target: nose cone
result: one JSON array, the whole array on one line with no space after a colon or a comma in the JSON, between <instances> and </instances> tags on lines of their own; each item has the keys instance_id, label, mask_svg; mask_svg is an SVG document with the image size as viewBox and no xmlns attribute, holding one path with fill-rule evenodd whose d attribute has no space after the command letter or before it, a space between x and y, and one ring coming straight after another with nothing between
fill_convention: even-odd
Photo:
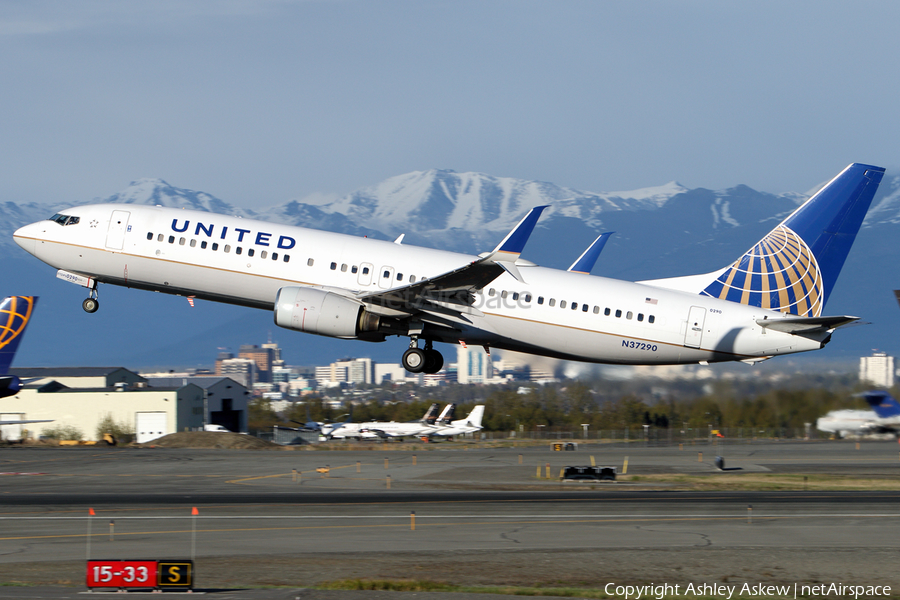
<instances>
[{"instance_id":1,"label":"nose cone","mask_svg":"<svg viewBox=\"0 0 900 600\"><path fill-rule=\"evenodd\" d=\"M15 231L13 235L15 242L26 251L34 256L35 252L35 247L38 233L39 223L33 223L22 227Z\"/></svg>"}]
</instances>

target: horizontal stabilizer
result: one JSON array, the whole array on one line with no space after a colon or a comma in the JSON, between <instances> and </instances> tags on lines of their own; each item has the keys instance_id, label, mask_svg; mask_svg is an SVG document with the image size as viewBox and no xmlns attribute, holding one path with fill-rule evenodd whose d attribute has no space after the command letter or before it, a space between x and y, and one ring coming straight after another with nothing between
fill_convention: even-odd
<instances>
[{"instance_id":1,"label":"horizontal stabilizer","mask_svg":"<svg viewBox=\"0 0 900 600\"><path fill-rule=\"evenodd\" d=\"M830 331L850 324L859 320L859 317L847 316L831 316L827 317L794 317L779 319L757 319L756 322L762 327L791 334L795 334L799 335Z\"/></svg>"}]
</instances>

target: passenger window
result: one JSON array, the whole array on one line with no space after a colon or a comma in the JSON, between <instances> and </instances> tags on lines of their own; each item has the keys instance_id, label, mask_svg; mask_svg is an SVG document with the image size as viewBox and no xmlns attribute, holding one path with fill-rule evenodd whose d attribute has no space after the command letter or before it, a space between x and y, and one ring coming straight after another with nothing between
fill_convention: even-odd
<instances>
[{"instance_id":1,"label":"passenger window","mask_svg":"<svg viewBox=\"0 0 900 600\"><path fill-rule=\"evenodd\" d=\"M290 255L284 255L283 260L283 262L289 262L290 258Z\"/></svg>"},{"instance_id":2,"label":"passenger window","mask_svg":"<svg viewBox=\"0 0 900 600\"><path fill-rule=\"evenodd\" d=\"M628 311L626 314L626 319L630 320L631 318L632 320L633 315L632 311Z\"/></svg>"},{"instance_id":3,"label":"passenger window","mask_svg":"<svg viewBox=\"0 0 900 600\"><path fill-rule=\"evenodd\" d=\"M505 290L503 290L500 295L503 299L507 298L508 294L509 293Z\"/></svg>"},{"instance_id":4,"label":"passenger window","mask_svg":"<svg viewBox=\"0 0 900 600\"><path fill-rule=\"evenodd\" d=\"M648 318L648 322L652 324L653 323L655 322L655 316L653 315L649 315Z\"/></svg>"},{"instance_id":5,"label":"passenger window","mask_svg":"<svg viewBox=\"0 0 900 600\"><path fill-rule=\"evenodd\" d=\"M644 320L644 316L642 313L638 313L637 317L637 321L641 322Z\"/></svg>"},{"instance_id":6,"label":"passenger window","mask_svg":"<svg viewBox=\"0 0 900 600\"><path fill-rule=\"evenodd\" d=\"M403 274L401 273L397 273L396 279L398 280L396 281L402 281L403 279Z\"/></svg>"},{"instance_id":7,"label":"passenger window","mask_svg":"<svg viewBox=\"0 0 900 600\"><path fill-rule=\"evenodd\" d=\"M185 245L186 239L182 237L179 240L179 245Z\"/></svg>"},{"instance_id":8,"label":"passenger window","mask_svg":"<svg viewBox=\"0 0 900 600\"><path fill-rule=\"evenodd\" d=\"M237 255L241 255L242 253L242 247L236 247L235 252Z\"/></svg>"},{"instance_id":9,"label":"passenger window","mask_svg":"<svg viewBox=\"0 0 900 600\"><path fill-rule=\"evenodd\" d=\"M255 249L251 248L249 250L248 248L247 256L249 257L253 257L255 253Z\"/></svg>"},{"instance_id":10,"label":"passenger window","mask_svg":"<svg viewBox=\"0 0 900 600\"><path fill-rule=\"evenodd\" d=\"M571 306L572 311L573 310L577 310L578 308L578 303L574 303L574 301Z\"/></svg>"},{"instance_id":11,"label":"passenger window","mask_svg":"<svg viewBox=\"0 0 900 600\"><path fill-rule=\"evenodd\" d=\"M231 247L230 245L225 245L224 248L224 252L226 253L230 253Z\"/></svg>"},{"instance_id":12,"label":"passenger window","mask_svg":"<svg viewBox=\"0 0 900 600\"><path fill-rule=\"evenodd\" d=\"M147 236L147 240L152 240L153 238L153 234L152 232L148 232Z\"/></svg>"},{"instance_id":13,"label":"passenger window","mask_svg":"<svg viewBox=\"0 0 900 600\"><path fill-rule=\"evenodd\" d=\"M351 273L356 274L358 271L358 267L355 265L351 267Z\"/></svg>"},{"instance_id":14,"label":"passenger window","mask_svg":"<svg viewBox=\"0 0 900 600\"><path fill-rule=\"evenodd\" d=\"M567 301L563 300L561 300L559 304L560 308L565 309L567 305Z\"/></svg>"},{"instance_id":15,"label":"passenger window","mask_svg":"<svg viewBox=\"0 0 900 600\"><path fill-rule=\"evenodd\" d=\"M207 241L202 241L201 244L201 249L206 249L208 244Z\"/></svg>"},{"instance_id":16,"label":"passenger window","mask_svg":"<svg viewBox=\"0 0 900 600\"><path fill-rule=\"evenodd\" d=\"M332 262L330 265L330 270L336 270L337 266L337 264L336 262Z\"/></svg>"},{"instance_id":17,"label":"passenger window","mask_svg":"<svg viewBox=\"0 0 900 600\"><path fill-rule=\"evenodd\" d=\"M169 240L167 241L171 244L174 244L175 240L175 237L173 236L169 236Z\"/></svg>"},{"instance_id":18,"label":"passenger window","mask_svg":"<svg viewBox=\"0 0 900 600\"><path fill-rule=\"evenodd\" d=\"M493 297L496 293L496 291L494 288L490 288L489 291L489 296Z\"/></svg>"},{"instance_id":19,"label":"passenger window","mask_svg":"<svg viewBox=\"0 0 900 600\"><path fill-rule=\"evenodd\" d=\"M540 296L539 296L537 300L537 304L542 305L544 302L544 297Z\"/></svg>"},{"instance_id":20,"label":"passenger window","mask_svg":"<svg viewBox=\"0 0 900 600\"><path fill-rule=\"evenodd\" d=\"M260 257L263 259L267 258L268 253L267 252L266 250L262 250L260 254Z\"/></svg>"},{"instance_id":21,"label":"passenger window","mask_svg":"<svg viewBox=\"0 0 900 600\"><path fill-rule=\"evenodd\" d=\"M370 271L369 268L370 267L363 267L362 274L364 275L368 275Z\"/></svg>"},{"instance_id":22,"label":"passenger window","mask_svg":"<svg viewBox=\"0 0 900 600\"><path fill-rule=\"evenodd\" d=\"M391 274L389 270L385 270L383 273L383 278L388 279L390 278Z\"/></svg>"},{"instance_id":23,"label":"passenger window","mask_svg":"<svg viewBox=\"0 0 900 600\"><path fill-rule=\"evenodd\" d=\"M556 303L555 299L551 298L548 303L548 304L550 307L554 307Z\"/></svg>"},{"instance_id":24,"label":"passenger window","mask_svg":"<svg viewBox=\"0 0 900 600\"><path fill-rule=\"evenodd\" d=\"M218 243L213 243L212 245L212 249L213 251L217 251L219 246Z\"/></svg>"},{"instance_id":25,"label":"passenger window","mask_svg":"<svg viewBox=\"0 0 900 600\"><path fill-rule=\"evenodd\" d=\"M409 278L409 283L412 284L416 282L416 277L415 275L411 275Z\"/></svg>"},{"instance_id":26,"label":"passenger window","mask_svg":"<svg viewBox=\"0 0 900 600\"><path fill-rule=\"evenodd\" d=\"M583 305L582 306L582 312L588 312L589 308L590 307L586 304L585 304Z\"/></svg>"},{"instance_id":27,"label":"passenger window","mask_svg":"<svg viewBox=\"0 0 900 600\"><path fill-rule=\"evenodd\" d=\"M605 316L610 316L611 312L610 308L606 307L608 308L605 308L604 313Z\"/></svg>"},{"instance_id":28,"label":"passenger window","mask_svg":"<svg viewBox=\"0 0 900 600\"><path fill-rule=\"evenodd\" d=\"M593 314L599 314L600 310L599 306L594 306L593 309Z\"/></svg>"},{"instance_id":29,"label":"passenger window","mask_svg":"<svg viewBox=\"0 0 900 600\"><path fill-rule=\"evenodd\" d=\"M278 259L278 253L272 253L272 259L273 261L277 261Z\"/></svg>"},{"instance_id":30,"label":"passenger window","mask_svg":"<svg viewBox=\"0 0 900 600\"><path fill-rule=\"evenodd\" d=\"M347 272L348 266L347 264L342 264L341 267L341 272Z\"/></svg>"},{"instance_id":31,"label":"passenger window","mask_svg":"<svg viewBox=\"0 0 900 600\"><path fill-rule=\"evenodd\" d=\"M519 299L519 293L515 292L512 294L512 298L515 302L516 301Z\"/></svg>"},{"instance_id":32,"label":"passenger window","mask_svg":"<svg viewBox=\"0 0 900 600\"><path fill-rule=\"evenodd\" d=\"M196 239L192 239L190 242L190 247L196 247Z\"/></svg>"},{"instance_id":33,"label":"passenger window","mask_svg":"<svg viewBox=\"0 0 900 600\"><path fill-rule=\"evenodd\" d=\"M622 315L622 311L618 309L615 312L615 316L616 318L620 318Z\"/></svg>"},{"instance_id":34,"label":"passenger window","mask_svg":"<svg viewBox=\"0 0 900 600\"><path fill-rule=\"evenodd\" d=\"M162 234L158 234L157 239L158 242L162 242L164 239L164 235Z\"/></svg>"},{"instance_id":35,"label":"passenger window","mask_svg":"<svg viewBox=\"0 0 900 600\"><path fill-rule=\"evenodd\" d=\"M532 297L530 294L526 294L524 298L524 300L526 303L530 303L532 299Z\"/></svg>"},{"instance_id":36,"label":"passenger window","mask_svg":"<svg viewBox=\"0 0 900 600\"><path fill-rule=\"evenodd\" d=\"M311 268L314 264L314 260L313 258L309 258L307 263Z\"/></svg>"}]
</instances>

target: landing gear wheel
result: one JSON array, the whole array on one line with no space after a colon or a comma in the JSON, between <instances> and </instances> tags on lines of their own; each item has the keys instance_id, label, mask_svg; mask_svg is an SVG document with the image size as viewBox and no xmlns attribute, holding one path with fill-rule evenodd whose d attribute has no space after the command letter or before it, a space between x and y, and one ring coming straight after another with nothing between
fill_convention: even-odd
<instances>
[{"instance_id":1,"label":"landing gear wheel","mask_svg":"<svg viewBox=\"0 0 900 600\"><path fill-rule=\"evenodd\" d=\"M431 349L425 349L425 363L424 372L430 374L434 374L439 372L443 366L444 361L442 355L439 351Z\"/></svg>"},{"instance_id":2,"label":"landing gear wheel","mask_svg":"<svg viewBox=\"0 0 900 600\"><path fill-rule=\"evenodd\" d=\"M83 309L88 313L93 313L97 311L99 307L99 303L97 299L91 297L84 300L82 304Z\"/></svg>"},{"instance_id":3,"label":"landing gear wheel","mask_svg":"<svg viewBox=\"0 0 900 600\"><path fill-rule=\"evenodd\" d=\"M408 371L412 373L420 373L425 369L426 361L426 356L424 351L418 348L410 348L402 355L402 366Z\"/></svg>"}]
</instances>

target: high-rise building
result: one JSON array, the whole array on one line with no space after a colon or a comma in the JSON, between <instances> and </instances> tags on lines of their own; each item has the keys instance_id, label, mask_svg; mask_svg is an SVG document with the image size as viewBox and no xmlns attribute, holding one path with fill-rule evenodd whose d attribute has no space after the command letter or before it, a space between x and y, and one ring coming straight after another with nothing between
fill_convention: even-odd
<instances>
[{"instance_id":1,"label":"high-rise building","mask_svg":"<svg viewBox=\"0 0 900 600\"><path fill-rule=\"evenodd\" d=\"M469 347L459 346L457 350L457 381L462 384L475 383L485 383L493 377L493 366L491 357L482 347Z\"/></svg>"},{"instance_id":2,"label":"high-rise building","mask_svg":"<svg viewBox=\"0 0 900 600\"><path fill-rule=\"evenodd\" d=\"M229 377L240 383L244 386L250 388L256 383L256 366L254 361L249 359L248 358L221 358L216 361L216 376L222 376Z\"/></svg>"},{"instance_id":3,"label":"high-rise building","mask_svg":"<svg viewBox=\"0 0 900 600\"><path fill-rule=\"evenodd\" d=\"M272 370L274 366L276 351L280 357L280 350L277 350L277 345L272 344L268 344L263 347L249 345L241 345L239 353L240 358L252 360L256 366L256 381L268 383L271 381Z\"/></svg>"},{"instance_id":4,"label":"high-rise building","mask_svg":"<svg viewBox=\"0 0 900 600\"><path fill-rule=\"evenodd\" d=\"M877 387L890 388L894 386L895 378L894 357L888 355L882 352L875 352L872 356L860 358L860 367L859 378L861 382L866 382Z\"/></svg>"}]
</instances>

